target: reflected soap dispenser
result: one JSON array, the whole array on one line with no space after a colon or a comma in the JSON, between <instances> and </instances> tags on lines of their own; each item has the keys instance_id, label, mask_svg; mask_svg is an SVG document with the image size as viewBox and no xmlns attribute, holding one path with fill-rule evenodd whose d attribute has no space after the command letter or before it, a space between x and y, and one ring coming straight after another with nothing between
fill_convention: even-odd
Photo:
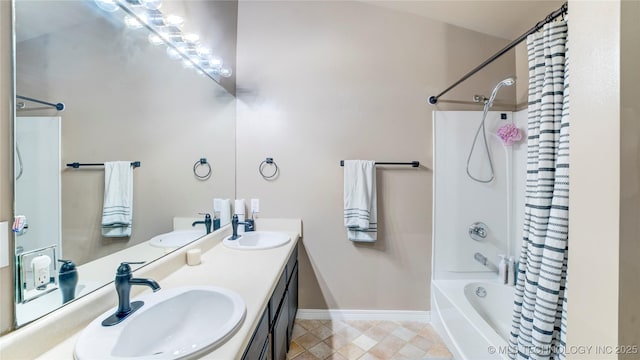
<instances>
[{"instance_id":1,"label":"reflected soap dispenser","mask_svg":"<svg viewBox=\"0 0 640 360\"><path fill-rule=\"evenodd\" d=\"M75 297L75 291L78 281L78 272L75 264L70 260L64 260L60 259L59 262L63 263L59 271L59 287L61 291L63 299L63 304L74 299Z\"/></svg>"}]
</instances>

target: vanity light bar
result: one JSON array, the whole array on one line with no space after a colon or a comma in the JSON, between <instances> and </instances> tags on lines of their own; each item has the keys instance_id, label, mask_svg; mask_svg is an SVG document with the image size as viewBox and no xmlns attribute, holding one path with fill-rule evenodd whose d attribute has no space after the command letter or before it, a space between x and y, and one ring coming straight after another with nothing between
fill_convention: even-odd
<instances>
[{"instance_id":1,"label":"vanity light bar","mask_svg":"<svg viewBox=\"0 0 640 360\"><path fill-rule=\"evenodd\" d=\"M150 31L149 42L157 46L163 42L167 45L167 52L171 57L183 57L183 66L193 68L199 73L207 76L218 83L221 77L229 77L233 74L231 68L223 63L220 57L212 56L210 50L202 45L197 34L184 34L180 28L185 21L180 17L173 15L166 16L159 10L161 2L157 0L95 0L98 7L110 13L120 8L127 14L125 21L131 29L145 27ZM136 11L129 6L136 6Z\"/></svg>"}]
</instances>

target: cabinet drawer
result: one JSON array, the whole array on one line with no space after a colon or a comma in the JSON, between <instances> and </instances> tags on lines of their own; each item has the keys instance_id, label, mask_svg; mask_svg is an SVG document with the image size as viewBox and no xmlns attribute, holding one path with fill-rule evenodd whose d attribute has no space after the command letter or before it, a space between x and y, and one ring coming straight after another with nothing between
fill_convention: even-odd
<instances>
[{"instance_id":1,"label":"cabinet drawer","mask_svg":"<svg viewBox=\"0 0 640 360\"><path fill-rule=\"evenodd\" d=\"M289 283L294 269L297 261L298 250L298 246L297 243L295 247L293 250L287 263L286 268L287 277L286 279L287 283Z\"/></svg>"},{"instance_id":2,"label":"cabinet drawer","mask_svg":"<svg viewBox=\"0 0 640 360\"><path fill-rule=\"evenodd\" d=\"M277 314L280 304L282 301L284 294L286 290L286 271L282 273L282 274L275 288L271 298L269 302L269 319L270 329L273 325L273 322Z\"/></svg>"},{"instance_id":3,"label":"cabinet drawer","mask_svg":"<svg viewBox=\"0 0 640 360\"><path fill-rule=\"evenodd\" d=\"M269 336L269 328L268 309L265 310L252 337L250 342L245 351L242 358L244 360L251 360L260 359L261 353L262 355L264 345L268 342Z\"/></svg>"}]
</instances>

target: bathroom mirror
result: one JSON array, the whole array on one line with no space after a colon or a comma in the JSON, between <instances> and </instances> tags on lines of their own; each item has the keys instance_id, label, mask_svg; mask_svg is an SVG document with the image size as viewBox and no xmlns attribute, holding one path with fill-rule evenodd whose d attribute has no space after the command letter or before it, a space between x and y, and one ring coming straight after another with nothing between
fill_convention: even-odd
<instances>
[{"instance_id":1,"label":"bathroom mirror","mask_svg":"<svg viewBox=\"0 0 640 360\"><path fill-rule=\"evenodd\" d=\"M233 78L220 80L220 84L167 54L167 45L150 43L147 27L127 27L123 10L106 11L97 5L110 1L66 0L14 0L15 72L14 165L16 293L16 325L23 325L61 306L63 302L58 275L62 259L75 262L79 276L75 296L81 296L112 281L118 263L124 261L152 261L168 252L147 243L155 235L172 231L174 217L201 217L200 213L212 213L212 198L233 198L235 193L235 98L227 89L234 90ZM102 237L102 223L105 176L104 163L109 161L140 162L133 169L133 195L131 236ZM228 59L235 59L236 2L203 2L171 1L171 8L181 5L185 29L192 16L204 13L224 20L203 27L208 33L199 36L213 48L234 49L232 53L221 54ZM213 174L206 180L194 176L193 166L202 158L207 158ZM81 163L76 169L66 164ZM65 107L61 110L54 106L59 103Z\"/></svg>"}]
</instances>

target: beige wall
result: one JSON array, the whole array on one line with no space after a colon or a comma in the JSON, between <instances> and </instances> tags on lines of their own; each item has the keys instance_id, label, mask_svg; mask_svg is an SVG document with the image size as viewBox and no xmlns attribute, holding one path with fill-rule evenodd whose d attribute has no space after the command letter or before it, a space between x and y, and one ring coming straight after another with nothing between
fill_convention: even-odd
<instances>
[{"instance_id":1,"label":"beige wall","mask_svg":"<svg viewBox=\"0 0 640 360\"><path fill-rule=\"evenodd\" d=\"M529 77L528 66L528 55L526 41L524 41L514 48L515 51L516 75L517 79L516 86L516 109L520 110L528 108L528 81Z\"/></svg>"},{"instance_id":2,"label":"beige wall","mask_svg":"<svg viewBox=\"0 0 640 360\"><path fill-rule=\"evenodd\" d=\"M638 100L640 96L640 1L621 1L621 40L620 65L621 85L620 174L620 265L619 269L620 277L619 310L619 345L640 345L640 280L640 262L638 258L640 252L640 104ZM637 359L639 355L630 353L620 358L629 359Z\"/></svg>"},{"instance_id":3,"label":"beige wall","mask_svg":"<svg viewBox=\"0 0 640 360\"><path fill-rule=\"evenodd\" d=\"M238 47L237 194L240 198L260 197L262 216L301 217L304 223L303 246L300 252L300 307L306 308L429 310L429 289L431 270L432 149L431 108L424 100L450 85L466 72L504 46L506 41L419 17L357 2L263 2L241 1L239 7ZM339 165L339 160L359 158L386 161L420 160L423 168L387 167L377 169L380 240L374 245L357 245L347 240L342 218L343 170ZM509 54L445 97L470 101L474 93L489 95L495 84L515 72L513 54ZM267 157L273 157L281 169L280 176L273 181L265 181L258 175L257 166ZM509 90L503 99L513 105L515 90Z\"/></svg>"},{"instance_id":4,"label":"beige wall","mask_svg":"<svg viewBox=\"0 0 640 360\"><path fill-rule=\"evenodd\" d=\"M11 126L13 106L12 72L11 29L11 3L7 1L0 1L0 175L0 217L0 221L8 221L11 225L13 212L12 195L11 165L12 143ZM11 329L13 322L13 273L11 267L0 268L0 334L7 332ZM1 253L10 249L0 249Z\"/></svg>"}]
</instances>

